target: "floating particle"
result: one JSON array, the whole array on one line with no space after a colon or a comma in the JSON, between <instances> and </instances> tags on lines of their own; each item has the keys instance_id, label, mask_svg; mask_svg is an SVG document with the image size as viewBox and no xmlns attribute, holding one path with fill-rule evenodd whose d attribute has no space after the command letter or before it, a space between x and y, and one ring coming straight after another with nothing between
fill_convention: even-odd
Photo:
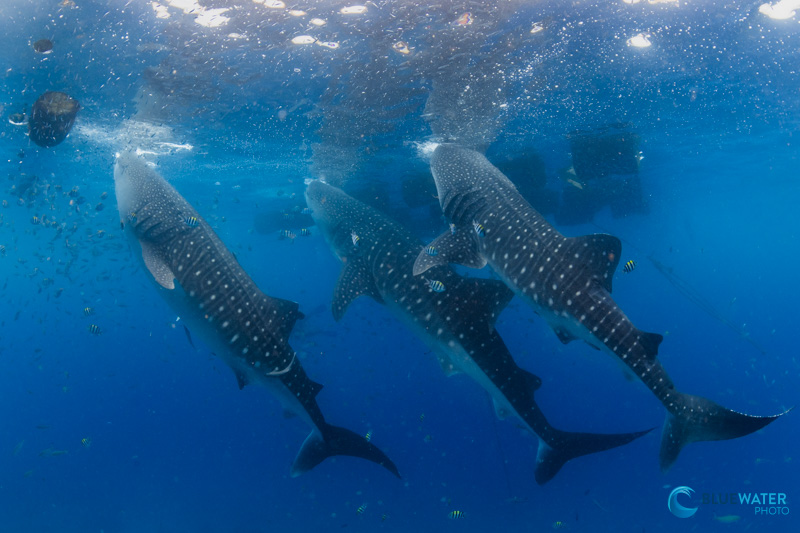
<instances>
[{"instance_id":1,"label":"floating particle","mask_svg":"<svg viewBox=\"0 0 800 533\"><path fill-rule=\"evenodd\" d=\"M292 38L291 42L296 45L302 45L311 44L317 41L314 37L307 35L302 35Z\"/></svg>"},{"instance_id":2,"label":"floating particle","mask_svg":"<svg viewBox=\"0 0 800 533\"><path fill-rule=\"evenodd\" d=\"M640 33L632 37L627 40L627 44L630 46L640 48L644 48L648 47L652 45L648 35L644 33Z\"/></svg>"},{"instance_id":3,"label":"floating particle","mask_svg":"<svg viewBox=\"0 0 800 533\"><path fill-rule=\"evenodd\" d=\"M341 14L348 15L364 14L367 10L367 7L363 5L355 5L353 6L349 6L343 7L340 11Z\"/></svg>"}]
</instances>

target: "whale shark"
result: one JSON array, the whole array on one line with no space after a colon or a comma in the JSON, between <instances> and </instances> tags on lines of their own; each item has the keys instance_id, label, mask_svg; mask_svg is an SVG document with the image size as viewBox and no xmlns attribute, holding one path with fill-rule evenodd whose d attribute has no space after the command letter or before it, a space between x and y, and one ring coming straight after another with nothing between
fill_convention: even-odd
<instances>
[{"instance_id":1,"label":"whale shark","mask_svg":"<svg viewBox=\"0 0 800 533\"><path fill-rule=\"evenodd\" d=\"M366 294L387 307L432 349L446 374L465 373L490 394L499 418L515 416L539 441L534 479L540 484L549 481L567 461L580 456L610 449L630 442L650 431L619 434L574 433L558 430L550 425L534 399L535 391L541 386L541 379L518 366L494 326L497 317L514 295L503 283L496 280L463 278L448 266L438 266L431 269L426 280L412 276L414 262L423 244L407 230L375 209L351 197L339 189L316 179L306 187L306 201L318 226L332 249L344 265L334 291L332 309L335 320L340 320L354 299Z\"/></svg>"},{"instance_id":2,"label":"whale shark","mask_svg":"<svg viewBox=\"0 0 800 533\"><path fill-rule=\"evenodd\" d=\"M271 390L288 412L298 416L312 428L291 467L292 477L305 473L330 456L345 455L363 458L380 465L399 477L395 464L377 447L352 431L326 423L316 399L323 386L309 379L288 340L297 320L303 317L297 303L268 296L260 290L205 220L172 186L142 159L131 151L117 157L114 173L116 195L122 225L139 244L143 261L162 295L185 322L234 372L240 388L250 384L257 384Z\"/></svg>"},{"instance_id":3,"label":"whale shark","mask_svg":"<svg viewBox=\"0 0 800 533\"><path fill-rule=\"evenodd\" d=\"M661 402L668 412L663 428L659 459L662 472L671 468L684 446L692 442L731 439L744 436L761 429L785 413L771 416L752 416L725 408L708 399L678 391L657 357L663 336L638 330L611 297L613 275L620 260L621 243L615 236L600 234L569 238L562 235L519 194L512 182L477 151L451 144L441 144L433 152L430 163L441 209L455 230L445 232L429 245L437 254L419 253L413 273L420 276L435 266L451 262L479 269L488 264L501 279L545 320L564 344L579 339L618 358Z\"/></svg>"}]
</instances>

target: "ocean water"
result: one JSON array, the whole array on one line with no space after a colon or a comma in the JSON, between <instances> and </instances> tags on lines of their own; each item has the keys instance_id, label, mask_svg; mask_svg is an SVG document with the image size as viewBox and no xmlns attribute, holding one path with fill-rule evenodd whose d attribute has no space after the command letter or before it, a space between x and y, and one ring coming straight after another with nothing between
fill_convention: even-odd
<instances>
[{"instance_id":1,"label":"ocean water","mask_svg":"<svg viewBox=\"0 0 800 533\"><path fill-rule=\"evenodd\" d=\"M522 531L797 531L800 491L797 412L790 412L762 430L740 439L689 444L668 473L659 470L658 453L665 408L640 382L626 378L616 360L578 341L564 346L528 305L515 297L496 324L517 363L543 379L535 398L551 423L563 430L605 433L657 429L626 446L574 459L544 486L533 480L538 440L513 419L497 420L488 395L466 375L445 376L432 352L385 308L367 297L356 300L339 323L329 311L341 264L310 219L301 217L305 179L323 178L407 225L425 243L445 229L428 164L431 145L448 140L486 152L567 237L604 231L622 239L622 261L635 260L634 271L614 273L614 299L639 329L665 335L658 357L680 390L707 397L729 408L755 415L777 415L798 403L797 262L800 254L798 152L800 18L793 2L645 1L364 2L178 1L2 0L0 5L2 205L0 215L0 532ZM288 418L267 389L251 385L240 391L232 371L194 335L190 343L180 317L163 301L121 225L114 192L115 153L136 148L196 208L266 294L298 302L304 315L288 339L309 376L325 386L317 399L328 421L366 435L397 464L402 480L364 459L336 456L294 479L290 466L310 429L297 418ZM44 91L64 91L82 106L69 136L55 147L38 147L11 115L26 113ZM780 506L717 503L730 494L785 494ZM693 488L678 501L699 510L690 519L673 516L666 503L673 488ZM580 152L578 138L612 149ZM34 51L40 38L53 42L50 54ZM582 154L597 168L584 174L577 164ZM491 271L458 270L466 276L493 277ZM295 239L278 238L284 228L298 233Z\"/></svg>"}]
</instances>

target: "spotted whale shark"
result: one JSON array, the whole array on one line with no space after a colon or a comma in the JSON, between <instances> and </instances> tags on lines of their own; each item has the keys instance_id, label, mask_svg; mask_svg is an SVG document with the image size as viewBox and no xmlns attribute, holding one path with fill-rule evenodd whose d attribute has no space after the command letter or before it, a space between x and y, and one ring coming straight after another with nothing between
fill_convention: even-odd
<instances>
[{"instance_id":1,"label":"spotted whale shark","mask_svg":"<svg viewBox=\"0 0 800 533\"><path fill-rule=\"evenodd\" d=\"M601 234L570 238L563 236L523 199L511 182L479 152L456 145L442 144L435 149L430 162L441 209L456 231L447 231L429 245L437 254L419 253L413 272L418 276L441 264L452 262L479 269L488 264L507 285L545 319L563 343L579 339L616 357L646 385L661 402L668 412L663 431L660 452L660 467L665 471L672 465L685 445L694 442L737 438L757 431L781 416L751 416L725 408L708 399L678 391L657 357L663 336L638 330L611 297L612 278L620 259L621 243L615 236Z\"/></svg>"},{"instance_id":2,"label":"spotted whale shark","mask_svg":"<svg viewBox=\"0 0 800 533\"><path fill-rule=\"evenodd\" d=\"M353 300L365 294L386 306L432 349L448 376L460 372L469 376L488 392L500 417L515 416L530 431L540 438L534 479L541 484L551 479L567 461L580 456L606 450L628 443L647 432L616 434L571 433L552 428L533 397L541 384L540 378L518 366L494 326L497 317L514 295L503 283L495 280L464 278L445 265L432 268L426 280L412 276L414 261L423 247L421 242L402 226L371 207L351 197L339 189L318 180L310 183L306 190L306 199L315 221L331 247L344 265L335 289L332 306L334 318L339 321Z\"/></svg>"},{"instance_id":3,"label":"spotted whale shark","mask_svg":"<svg viewBox=\"0 0 800 533\"><path fill-rule=\"evenodd\" d=\"M266 387L279 399L286 410L304 420L312 429L302 446L291 468L291 475L297 476L311 469L328 457L338 455L356 456L377 463L399 477L397 467L380 449L352 431L329 424L325 420L316 399L322 387L307 376L288 340L296 321L302 317L297 303L268 296L260 290L205 220L180 194L143 160L132 152L126 152L117 158L114 173L116 195L122 224L139 243L144 264L158 286L159 291L195 334L233 369L240 388L251 383Z\"/></svg>"}]
</instances>

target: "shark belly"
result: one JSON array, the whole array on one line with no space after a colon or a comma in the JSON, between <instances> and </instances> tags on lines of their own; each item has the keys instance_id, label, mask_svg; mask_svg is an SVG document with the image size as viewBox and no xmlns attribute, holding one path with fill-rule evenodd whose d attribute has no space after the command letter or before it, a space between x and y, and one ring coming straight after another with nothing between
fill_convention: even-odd
<instances>
[{"instance_id":1,"label":"shark belly","mask_svg":"<svg viewBox=\"0 0 800 533\"><path fill-rule=\"evenodd\" d=\"M449 376L461 372L474 381L489 394L494 404L496 413L503 419L512 414L516 416L532 434L536 435L536 431L528 425L525 417L519 414L515 408L473 357L474 351L470 352L450 331L449 326L423 317L432 317L432 314L416 315L409 315L402 306L397 304L390 298L385 298L389 302L389 307L402 322L435 353L445 374Z\"/></svg>"}]
</instances>

